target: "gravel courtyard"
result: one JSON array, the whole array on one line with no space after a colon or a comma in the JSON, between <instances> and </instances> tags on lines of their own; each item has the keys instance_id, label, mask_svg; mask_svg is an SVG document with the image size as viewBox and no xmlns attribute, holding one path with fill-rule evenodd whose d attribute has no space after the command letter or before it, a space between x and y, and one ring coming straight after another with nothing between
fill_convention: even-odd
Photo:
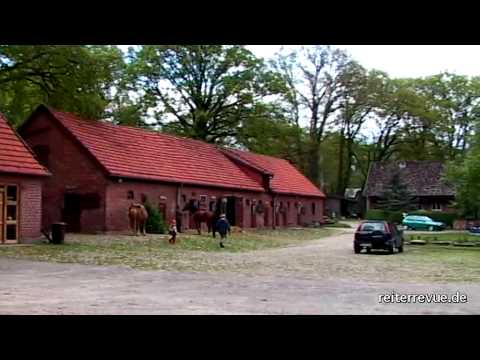
<instances>
[{"instance_id":1,"label":"gravel courtyard","mask_svg":"<svg viewBox=\"0 0 480 360\"><path fill-rule=\"evenodd\" d=\"M336 229L335 234L325 238L283 248L253 251L242 253L201 253L201 261L207 264L208 271L146 271L117 266L99 266L27 261L0 257L0 314L480 314L480 261L473 267L470 253L458 251L451 262L440 252L425 257L425 251L410 245L404 253L395 255L371 254L354 255L352 249L352 229ZM400 294L453 294L458 291L468 296L468 304L379 304L379 294L389 294L393 291ZM480 258L480 251L472 256Z\"/></svg>"}]
</instances>

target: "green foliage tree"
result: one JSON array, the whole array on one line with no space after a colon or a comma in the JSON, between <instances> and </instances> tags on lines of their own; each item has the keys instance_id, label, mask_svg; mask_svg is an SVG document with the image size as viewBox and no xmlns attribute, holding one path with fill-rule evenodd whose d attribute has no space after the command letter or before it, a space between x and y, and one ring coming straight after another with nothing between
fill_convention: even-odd
<instances>
[{"instance_id":1,"label":"green foliage tree","mask_svg":"<svg viewBox=\"0 0 480 360\"><path fill-rule=\"evenodd\" d=\"M354 165L354 144L357 138L363 129L366 122L371 116L375 108L378 108L378 101L386 78L386 74L376 71L367 72L364 68L357 63L352 61L346 67L341 75L341 79L344 89L341 96L341 102L342 106L339 114L335 122L339 129L340 138L338 149L338 170L337 193L343 195L350 182Z\"/></svg>"},{"instance_id":2,"label":"green foliage tree","mask_svg":"<svg viewBox=\"0 0 480 360\"><path fill-rule=\"evenodd\" d=\"M324 173L321 169L321 155L320 151L322 142L332 116L341 108L340 99L343 90L341 78L343 72L350 60L345 52L328 46L309 46L288 54L279 53L273 63L273 68L282 73L286 81L288 90L286 100L290 105L297 122L299 115L302 110L307 112L309 118L308 135L307 174L313 182L319 185L323 182Z\"/></svg>"},{"instance_id":3,"label":"green foliage tree","mask_svg":"<svg viewBox=\"0 0 480 360\"><path fill-rule=\"evenodd\" d=\"M480 77L470 77L448 73L443 73L412 81L412 86L422 97L429 110L417 125L417 136L415 140L421 144L429 141L431 149L445 158L451 160L464 155L468 147L474 123L480 119Z\"/></svg>"},{"instance_id":4,"label":"green foliage tree","mask_svg":"<svg viewBox=\"0 0 480 360\"><path fill-rule=\"evenodd\" d=\"M76 112L88 118L102 118L105 114L105 110L111 99L111 89L122 75L124 62L121 51L116 46L98 46L36 45L32 46L22 45L0 45L0 85L2 89L0 93L0 108L14 124L18 124L25 119L38 104L42 103L68 111Z\"/></svg>"},{"instance_id":5,"label":"green foliage tree","mask_svg":"<svg viewBox=\"0 0 480 360\"><path fill-rule=\"evenodd\" d=\"M285 110L281 108L281 104L260 104L256 106L255 114L249 121L244 123L238 130L237 140L237 144L247 148L251 151L262 154L279 157L288 160L297 166L301 170L305 170L306 137L307 135L304 130L296 124L292 123Z\"/></svg>"},{"instance_id":6,"label":"green foliage tree","mask_svg":"<svg viewBox=\"0 0 480 360\"><path fill-rule=\"evenodd\" d=\"M417 208L416 203L416 197L411 195L406 184L403 183L399 174L395 173L381 195L380 196L380 200L378 202L378 208L382 210L389 211L407 211L412 210Z\"/></svg>"},{"instance_id":7,"label":"green foliage tree","mask_svg":"<svg viewBox=\"0 0 480 360\"><path fill-rule=\"evenodd\" d=\"M471 148L468 152L463 161L453 161L449 163L446 178L455 186L456 192L456 204L459 209L462 216L478 219L480 218L480 133L477 132L476 136Z\"/></svg>"},{"instance_id":8,"label":"green foliage tree","mask_svg":"<svg viewBox=\"0 0 480 360\"><path fill-rule=\"evenodd\" d=\"M160 125L168 131L214 143L221 143L230 138L237 136L239 126L246 123L255 116L256 105L269 95L280 94L286 89L282 78L272 71L268 71L263 62L242 46L208 45L161 45L159 46L143 46L138 50L132 50L130 54L129 76L136 90L142 94L141 102L151 109L156 109L155 117Z\"/></svg>"},{"instance_id":9,"label":"green foliage tree","mask_svg":"<svg viewBox=\"0 0 480 360\"><path fill-rule=\"evenodd\" d=\"M146 202L145 207L149 215L146 225L146 231L147 233L156 234L165 234L167 230L167 227L164 220L161 215L159 211L148 203L147 204Z\"/></svg>"}]
</instances>

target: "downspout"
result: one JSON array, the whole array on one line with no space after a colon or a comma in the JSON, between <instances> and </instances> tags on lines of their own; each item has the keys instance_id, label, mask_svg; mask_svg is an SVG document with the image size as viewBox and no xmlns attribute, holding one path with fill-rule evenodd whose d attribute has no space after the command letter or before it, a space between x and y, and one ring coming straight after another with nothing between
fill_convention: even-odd
<instances>
[{"instance_id":1,"label":"downspout","mask_svg":"<svg viewBox=\"0 0 480 360\"><path fill-rule=\"evenodd\" d=\"M277 201L275 192L273 191L271 187L270 182L273 177L273 175L265 175L264 178L264 185L267 189L269 195L270 194L271 195L273 204L272 209L272 229L276 229L276 203Z\"/></svg>"},{"instance_id":2,"label":"downspout","mask_svg":"<svg viewBox=\"0 0 480 360\"><path fill-rule=\"evenodd\" d=\"M180 183L177 187L176 205L174 211L174 218L177 218L177 208L181 213L181 222L179 231L183 232L184 228L185 228L183 212L182 210L183 210L180 206L181 196L183 193L183 183Z\"/></svg>"}]
</instances>

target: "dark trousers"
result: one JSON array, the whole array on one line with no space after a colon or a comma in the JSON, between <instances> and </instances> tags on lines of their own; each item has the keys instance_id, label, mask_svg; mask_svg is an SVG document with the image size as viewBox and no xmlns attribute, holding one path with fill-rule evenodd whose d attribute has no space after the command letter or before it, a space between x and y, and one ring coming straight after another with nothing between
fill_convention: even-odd
<instances>
[{"instance_id":1,"label":"dark trousers","mask_svg":"<svg viewBox=\"0 0 480 360\"><path fill-rule=\"evenodd\" d=\"M220 242L222 243L226 240L227 236L227 233L223 232L219 232L220 236Z\"/></svg>"}]
</instances>

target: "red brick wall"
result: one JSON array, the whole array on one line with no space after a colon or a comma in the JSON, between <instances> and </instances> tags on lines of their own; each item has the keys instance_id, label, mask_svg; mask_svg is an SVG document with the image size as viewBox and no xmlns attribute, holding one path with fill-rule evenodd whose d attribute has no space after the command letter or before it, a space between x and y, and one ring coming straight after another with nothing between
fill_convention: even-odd
<instances>
[{"instance_id":1,"label":"red brick wall","mask_svg":"<svg viewBox=\"0 0 480 360\"><path fill-rule=\"evenodd\" d=\"M42 201L42 178L29 177L9 175L0 175L0 184L5 185L17 185L19 188L19 216L18 220L19 232L19 243L28 243L41 237Z\"/></svg>"},{"instance_id":2,"label":"red brick wall","mask_svg":"<svg viewBox=\"0 0 480 360\"><path fill-rule=\"evenodd\" d=\"M317 222L321 222L323 218L324 206L324 199L320 198L284 195L277 195L277 203L283 203L284 208L286 209L285 213L280 213L277 215L279 220L277 223L281 226L300 226ZM295 205L299 203L305 208L304 213L299 214L299 208ZM315 211L313 214L312 204L315 204Z\"/></svg>"},{"instance_id":3,"label":"red brick wall","mask_svg":"<svg viewBox=\"0 0 480 360\"><path fill-rule=\"evenodd\" d=\"M165 201L167 212L167 221L174 215L176 198L176 186L167 184L149 183L134 182L124 179L121 183L110 181L107 187L106 194L106 231L125 231L129 229L128 214L127 216L128 208L132 202L141 202L141 195L143 194L147 197L147 201L153 206L158 208L159 203L164 200L159 199L162 196L166 197ZM133 200L127 198L127 193L132 190L134 194Z\"/></svg>"},{"instance_id":4,"label":"red brick wall","mask_svg":"<svg viewBox=\"0 0 480 360\"><path fill-rule=\"evenodd\" d=\"M184 185L180 190L180 186L175 184L167 184L139 182L123 179L121 183L111 181L107 187L106 196L107 201L106 214L106 226L108 231L123 231L128 230L128 223L127 210L132 201L127 196L129 191L134 191L134 202L140 202L142 194L146 196L149 203L153 206L158 207L160 202L164 203L166 207L166 218L167 222L175 216L175 208L177 200L177 192L179 192L180 206L181 210L185 206L182 195L184 195L187 201L195 197L198 201L202 195L207 195L207 200L206 205L207 209L213 195L217 199L226 196L234 196L242 198L243 211L239 217L242 227L251 227L251 215L249 207L245 206L245 200L254 198L269 201L268 195L260 193L196 186ZM187 227L193 227L193 224L189 224L189 217L187 212L184 215L183 225ZM162 201L161 197L167 198Z\"/></svg>"},{"instance_id":5,"label":"red brick wall","mask_svg":"<svg viewBox=\"0 0 480 360\"><path fill-rule=\"evenodd\" d=\"M53 175L44 181L43 196L43 226L45 227L62 220L62 213L64 206L64 196L67 191L83 194L90 193L98 193L101 199L99 209L86 209L82 211L80 220L82 232L105 231L105 194L106 178L90 157L86 155L80 145L75 142L46 114L41 114L29 124L28 128L24 129L21 135L32 148L38 145L48 145L50 149L48 168Z\"/></svg>"}]
</instances>

